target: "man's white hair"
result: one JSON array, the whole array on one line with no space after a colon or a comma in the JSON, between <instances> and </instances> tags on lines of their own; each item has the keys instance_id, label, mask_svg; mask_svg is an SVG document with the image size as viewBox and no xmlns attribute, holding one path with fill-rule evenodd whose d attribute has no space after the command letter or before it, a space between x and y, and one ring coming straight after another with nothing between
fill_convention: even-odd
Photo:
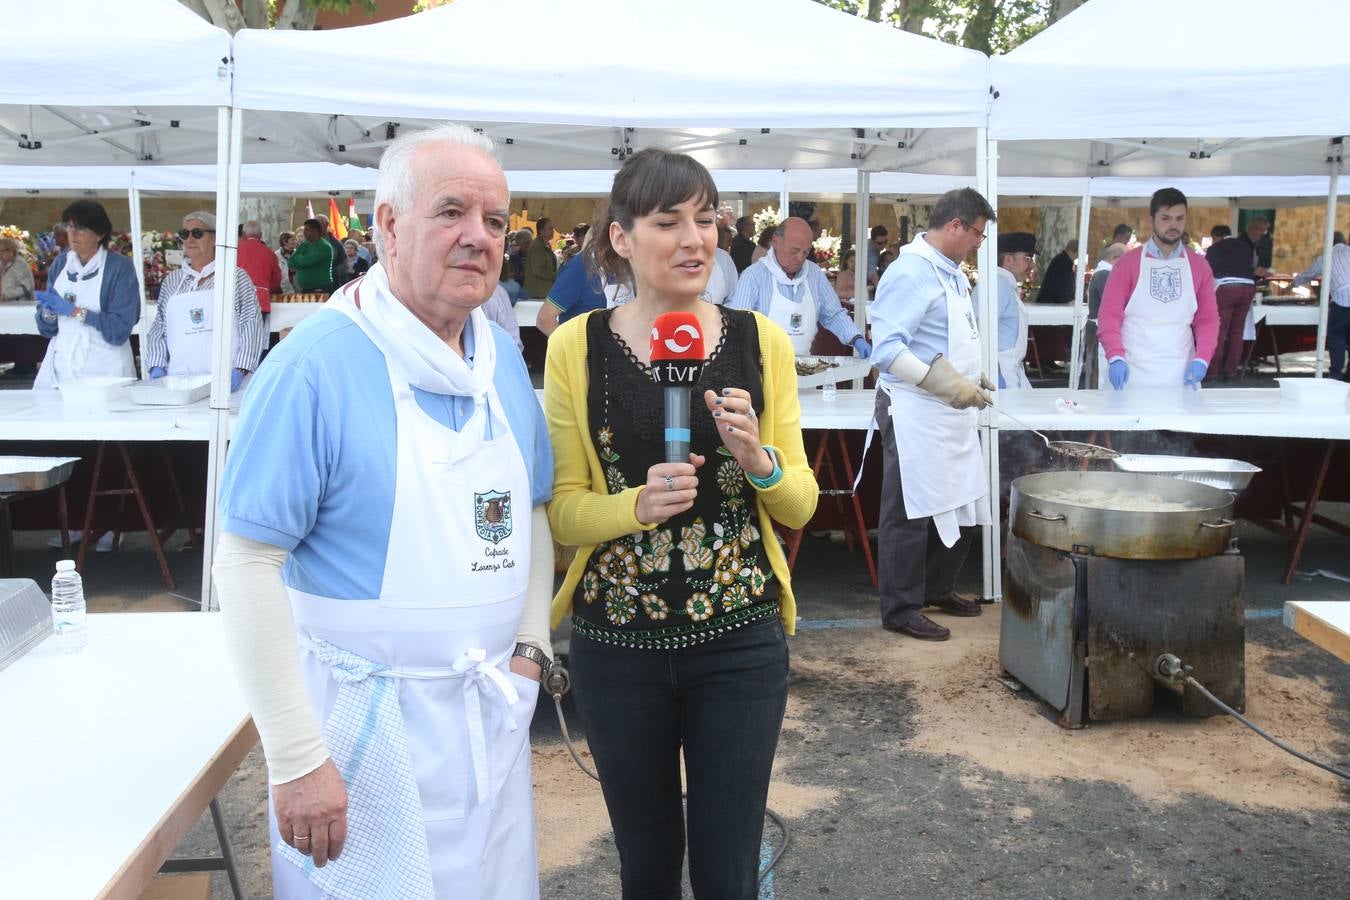
<instances>
[{"instance_id":1,"label":"man's white hair","mask_svg":"<svg viewBox=\"0 0 1350 900\"><path fill-rule=\"evenodd\" d=\"M386 147L380 161L374 204L377 211L382 204L388 204L396 215L407 212L414 203L416 186L411 162L418 148L429 143L440 143L477 150L495 158L495 143L487 136L468 127L454 123L445 123L434 127L402 134ZM374 238L378 257L385 258L385 251L382 233L377 229Z\"/></svg>"},{"instance_id":2,"label":"man's white hair","mask_svg":"<svg viewBox=\"0 0 1350 900\"><path fill-rule=\"evenodd\" d=\"M249 220L242 225L242 232L244 236L262 238L262 226L255 220Z\"/></svg>"}]
</instances>

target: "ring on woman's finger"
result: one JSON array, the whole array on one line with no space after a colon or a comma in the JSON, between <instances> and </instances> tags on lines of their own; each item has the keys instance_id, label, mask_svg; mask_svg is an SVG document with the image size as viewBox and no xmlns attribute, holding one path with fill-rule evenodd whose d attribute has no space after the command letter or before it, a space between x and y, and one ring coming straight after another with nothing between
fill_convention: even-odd
<instances>
[{"instance_id":1,"label":"ring on woman's finger","mask_svg":"<svg viewBox=\"0 0 1350 900\"><path fill-rule=\"evenodd\" d=\"M668 491L674 491L675 487L674 478L668 475L664 477L666 486Z\"/></svg>"},{"instance_id":2,"label":"ring on woman's finger","mask_svg":"<svg viewBox=\"0 0 1350 900\"><path fill-rule=\"evenodd\" d=\"M757 416L752 406L748 408L746 415L748 419L753 419Z\"/></svg>"}]
</instances>

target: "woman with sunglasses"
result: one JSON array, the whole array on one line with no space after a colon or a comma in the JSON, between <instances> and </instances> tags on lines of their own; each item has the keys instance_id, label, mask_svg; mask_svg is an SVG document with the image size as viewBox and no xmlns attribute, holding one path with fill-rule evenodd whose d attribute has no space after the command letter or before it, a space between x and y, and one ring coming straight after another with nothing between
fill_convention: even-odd
<instances>
[{"instance_id":1,"label":"woman with sunglasses","mask_svg":"<svg viewBox=\"0 0 1350 900\"><path fill-rule=\"evenodd\" d=\"M39 333L50 340L33 389L55 389L62 381L99 376L136 376L129 337L140 315L140 291L132 260L107 249L113 230L107 211L96 201L84 198L71 204L61 213L69 243L68 248L50 266L47 289L36 293L36 322Z\"/></svg>"},{"instance_id":2,"label":"woman with sunglasses","mask_svg":"<svg viewBox=\"0 0 1350 900\"><path fill-rule=\"evenodd\" d=\"M209 212L198 211L187 214L178 235L183 242L184 266L163 279L157 302L157 314L147 333L141 361L153 380L168 375L211 374L213 327L213 281L216 273L215 216ZM256 369L266 342L256 291L249 276L243 269L236 267L234 295L234 330L232 344L231 391L238 391L246 374Z\"/></svg>"},{"instance_id":3,"label":"woman with sunglasses","mask_svg":"<svg viewBox=\"0 0 1350 900\"><path fill-rule=\"evenodd\" d=\"M628 159L615 178L607 212L591 231L590 261L601 274L633 286L634 298L620 307L587 313L565 323L549 338L544 405L555 453L555 479L549 518L557 540L581 547L554 602L554 621L571 612L570 658L576 702L596 764L620 856L624 898L679 898L686 838L680 760L687 773L689 874L698 898L754 898L769 779L788 692L787 634L794 630L795 606L786 561L772 530L775 522L800 529L814 512L819 492L803 451L794 357L787 335L760 314L721 307L700 300L714 265L718 192L708 170L688 156L647 148ZM690 398L692 452L687 462L665 463L662 388L653 381L649 347L656 317L674 311L696 316L709 357Z\"/></svg>"}]
</instances>

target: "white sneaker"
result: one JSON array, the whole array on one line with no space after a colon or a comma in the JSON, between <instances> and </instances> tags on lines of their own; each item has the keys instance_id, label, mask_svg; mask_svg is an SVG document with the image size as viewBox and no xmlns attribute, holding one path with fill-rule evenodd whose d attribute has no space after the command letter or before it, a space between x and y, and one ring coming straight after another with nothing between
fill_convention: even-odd
<instances>
[{"instance_id":1,"label":"white sneaker","mask_svg":"<svg viewBox=\"0 0 1350 900\"><path fill-rule=\"evenodd\" d=\"M59 530L56 535L48 541L47 546L53 549L62 549L63 543ZM78 531L68 531L69 543L73 546L78 544L82 538L82 532Z\"/></svg>"},{"instance_id":2,"label":"white sneaker","mask_svg":"<svg viewBox=\"0 0 1350 900\"><path fill-rule=\"evenodd\" d=\"M110 552L114 549L113 542L113 532L109 531L104 533L99 539L95 548L96 552L101 553L106 553ZM120 534L117 542L120 550L121 537Z\"/></svg>"}]
</instances>

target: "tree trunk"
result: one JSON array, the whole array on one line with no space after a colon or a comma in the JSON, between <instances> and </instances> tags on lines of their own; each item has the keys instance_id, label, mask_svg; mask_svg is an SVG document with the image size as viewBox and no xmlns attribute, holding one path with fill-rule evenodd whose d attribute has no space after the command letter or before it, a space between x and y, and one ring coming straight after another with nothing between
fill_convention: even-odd
<instances>
[{"instance_id":1,"label":"tree trunk","mask_svg":"<svg viewBox=\"0 0 1350 900\"><path fill-rule=\"evenodd\" d=\"M264 242L275 249L277 245L277 237L281 232L292 230L293 201L289 198L266 196L240 196L239 219L241 223L253 220L261 225Z\"/></svg>"},{"instance_id":2,"label":"tree trunk","mask_svg":"<svg viewBox=\"0 0 1350 900\"><path fill-rule=\"evenodd\" d=\"M285 8L278 13L275 26L277 30L293 29L298 30L308 30L313 29L317 16L318 10L317 3L306 0L285 0Z\"/></svg>"},{"instance_id":3,"label":"tree trunk","mask_svg":"<svg viewBox=\"0 0 1350 900\"><path fill-rule=\"evenodd\" d=\"M1040 207L1036 239L1037 253L1037 267L1042 275L1050 260L1064 249L1068 242L1077 238L1078 230L1078 207L1071 205Z\"/></svg>"},{"instance_id":4,"label":"tree trunk","mask_svg":"<svg viewBox=\"0 0 1350 900\"><path fill-rule=\"evenodd\" d=\"M267 29L269 25L269 5L268 0L243 0L242 6L246 27L256 29Z\"/></svg>"},{"instance_id":5,"label":"tree trunk","mask_svg":"<svg viewBox=\"0 0 1350 900\"><path fill-rule=\"evenodd\" d=\"M873 22L880 22L884 0L868 0L868 4L866 17Z\"/></svg>"},{"instance_id":6,"label":"tree trunk","mask_svg":"<svg viewBox=\"0 0 1350 900\"><path fill-rule=\"evenodd\" d=\"M977 50L988 55L992 55L992 39L994 27L999 12L994 0L979 0L973 6L963 32L962 43L965 47Z\"/></svg>"},{"instance_id":7,"label":"tree trunk","mask_svg":"<svg viewBox=\"0 0 1350 900\"><path fill-rule=\"evenodd\" d=\"M1047 16L1047 24L1052 24L1061 19L1069 13L1083 5L1087 0L1052 0Z\"/></svg>"}]
</instances>

